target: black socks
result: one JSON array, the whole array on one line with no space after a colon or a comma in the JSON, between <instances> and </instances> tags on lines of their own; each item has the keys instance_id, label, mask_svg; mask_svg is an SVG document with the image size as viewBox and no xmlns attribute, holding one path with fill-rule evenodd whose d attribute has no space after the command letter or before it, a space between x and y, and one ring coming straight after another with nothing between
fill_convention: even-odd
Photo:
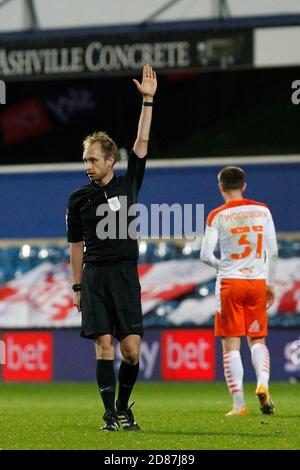
<instances>
[{"instance_id":1,"label":"black socks","mask_svg":"<svg viewBox=\"0 0 300 470\"><path fill-rule=\"evenodd\" d=\"M101 360L97 360L96 372L97 382L99 389L103 402L105 409L108 413L115 414L115 396L116 382L113 364L115 364L113 360Z\"/></svg>"},{"instance_id":2,"label":"black socks","mask_svg":"<svg viewBox=\"0 0 300 470\"><path fill-rule=\"evenodd\" d=\"M119 373L119 390L117 404L117 408L120 410L127 410L128 406L128 401L132 390L137 378L139 371L139 363L132 365L122 361L120 366Z\"/></svg>"},{"instance_id":3,"label":"black socks","mask_svg":"<svg viewBox=\"0 0 300 470\"><path fill-rule=\"evenodd\" d=\"M115 414L115 396L116 382L113 364L114 364L114 360L106 360L98 359L97 361L96 372L97 382L101 396L106 412L111 414ZM117 404L117 408L120 410L127 410L128 406L128 401L139 372L139 363L132 365L122 361L119 370L119 390Z\"/></svg>"}]
</instances>

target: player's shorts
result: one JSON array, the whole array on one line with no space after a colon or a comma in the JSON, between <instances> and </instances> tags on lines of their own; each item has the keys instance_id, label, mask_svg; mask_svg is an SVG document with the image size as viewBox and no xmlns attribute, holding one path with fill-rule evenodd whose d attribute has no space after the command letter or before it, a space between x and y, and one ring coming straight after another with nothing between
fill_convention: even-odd
<instances>
[{"instance_id":1,"label":"player's shorts","mask_svg":"<svg viewBox=\"0 0 300 470\"><path fill-rule=\"evenodd\" d=\"M86 263L83 269L81 298L82 316L82 327L81 336L85 338L93 339L105 334L110 334L120 340L131 334L143 336L144 331L143 327L141 301L141 289L136 264L129 263L123 263L118 264L100 265L96 263Z\"/></svg>"},{"instance_id":2,"label":"player's shorts","mask_svg":"<svg viewBox=\"0 0 300 470\"><path fill-rule=\"evenodd\" d=\"M235 336L265 337L268 331L267 320L266 280L255 280L222 278L217 280L216 287L216 293L217 307L215 317L215 335L224 337Z\"/></svg>"}]
</instances>

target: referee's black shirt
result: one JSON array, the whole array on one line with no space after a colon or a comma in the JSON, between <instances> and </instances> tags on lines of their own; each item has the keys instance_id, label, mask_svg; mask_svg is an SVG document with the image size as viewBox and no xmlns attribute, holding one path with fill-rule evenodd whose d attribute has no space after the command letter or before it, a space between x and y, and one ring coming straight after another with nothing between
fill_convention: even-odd
<instances>
[{"instance_id":1,"label":"referee's black shirt","mask_svg":"<svg viewBox=\"0 0 300 470\"><path fill-rule=\"evenodd\" d=\"M101 186L93 182L74 191L69 198L67 213L67 241L73 243L83 241L85 246L84 255L84 262L115 263L126 261L136 263L138 258L138 247L137 240L127 237L124 239L119 238L119 215L120 211L112 211L108 205L109 199L127 196L127 208L136 203L138 194L143 180L146 162L146 158L138 158L132 150L129 158L127 170L123 176L114 176L107 185ZM96 229L98 222L108 215L115 216L116 226L116 239L100 239L97 235ZM105 204L108 210L103 217L96 215L96 210L101 204ZM126 231L129 223L134 220L135 216L128 216Z\"/></svg>"}]
</instances>

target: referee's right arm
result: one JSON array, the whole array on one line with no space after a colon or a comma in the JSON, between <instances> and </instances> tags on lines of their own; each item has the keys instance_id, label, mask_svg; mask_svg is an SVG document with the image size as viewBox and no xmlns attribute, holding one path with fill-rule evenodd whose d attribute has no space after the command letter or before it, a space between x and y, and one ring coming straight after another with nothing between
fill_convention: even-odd
<instances>
[{"instance_id":1,"label":"referee's right arm","mask_svg":"<svg viewBox=\"0 0 300 470\"><path fill-rule=\"evenodd\" d=\"M78 208L78 204L75 203L74 192L70 198L66 215L67 235L67 239L70 244L70 261L72 276L74 296L73 301L74 306L80 311L81 291L81 284L83 264L84 247L83 240L83 232Z\"/></svg>"}]
</instances>

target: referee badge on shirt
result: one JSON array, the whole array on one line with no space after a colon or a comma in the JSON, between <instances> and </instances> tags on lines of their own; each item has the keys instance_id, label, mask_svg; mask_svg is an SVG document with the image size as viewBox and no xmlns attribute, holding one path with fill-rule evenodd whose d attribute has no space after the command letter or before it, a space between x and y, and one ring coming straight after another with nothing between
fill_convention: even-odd
<instances>
[{"instance_id":1,"label":"referee badge on shirt","mask_svg":"<svg viewBox=\"0 0 300 470\"><path fill-rule=\"evenodd\" d=\"M116 212L120 210L121 206L120 202L117 196L107 199L107 201L111 210L114 212Z\"/></svg>"}]
</instances>

